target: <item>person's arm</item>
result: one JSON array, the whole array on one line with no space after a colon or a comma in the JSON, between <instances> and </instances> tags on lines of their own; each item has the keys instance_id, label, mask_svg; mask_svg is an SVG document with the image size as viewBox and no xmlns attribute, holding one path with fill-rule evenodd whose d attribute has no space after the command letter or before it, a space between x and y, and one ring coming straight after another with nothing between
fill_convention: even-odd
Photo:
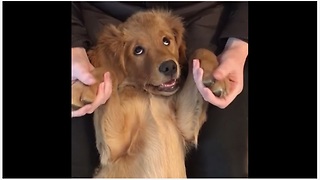
<instances>
[{"instance_id":1,"label":"person's arm","mask_svg":"<svg viewBox=\"0 0 320 180\"><path fill-rule=\"evenodd\" d=\"M225 40L225 41L229 39L230 38L236 38L246 42L248 42L248 3L246 2L237 2L231 3L229 2L225 4L230 11L229 15L227 18L227 23L221 33L220 38L221 41Z\"/></svg>"},{"instance_id":2,"label":"person's arm","mask_svg":"<svg viewBox=\"0 0 320 180\"><path fill-rule=\"evenodd\" d=\"M82 17L81 2L72 2L72 22L71 26L72 30L72 48L77 47L82 47L87 50L90 47L91 43L87 34L87 31L84 25L84 23Z\"/></svg>"},{"instance_id":3,"label":"person's arm","mask_svg":"<svg viewBox=\"0 0 320 180\"><path fill-rule=\"evenodd\" d=\"M95 83L95 79L90 72L94 69L88 58L86 51L91 46L90 41L87 34L87 31L82 21L81 4L72 2L72 48L71 46L72 56L71 60L72 62L72 75L71 79L73 83L73 81L78 80L85 84L90 85ZM92 104L88 104L77 110L72 112L72 117L77 117L93 113L96 108L105 103L110 96L111 95L112 87L111 81L109 73L104 73L104 82L100 83L96 98Z\"/></svg>"}]
</instances>

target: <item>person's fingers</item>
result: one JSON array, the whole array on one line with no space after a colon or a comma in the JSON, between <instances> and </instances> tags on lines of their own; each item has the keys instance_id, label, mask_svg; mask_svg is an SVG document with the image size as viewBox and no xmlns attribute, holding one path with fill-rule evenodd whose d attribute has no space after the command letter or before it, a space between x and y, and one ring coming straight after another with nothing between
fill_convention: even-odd
<instances>
[{"instance_id":1,"label":"person's fingers","mask_svg":"<svg viewBox=\"0 0 320 180\"><path fill-rule=\"evenodd\" d=\"M218 98L216 97L211 99L211 103L223 109L227 107L241 92L243 88L243 84L240 82L232 82L234 83L230 85L233 87L230 87L228 94L223 98Z\"/></svg>"},{"instance_id":2,"label":"person's fingers","mask_svg":"<svg viewBox=\"0 0 320 180\"><path fill-rule=\"evenodd\" d=\"M203 83L202 84L203 70L200 66L199 60L193 60L193 74L196 85L200 93L204 99L206 101L210 102L213 100L211 99L216 99L216 98L209 88L205 87Z\"/></svg>"},{"instance_id":3,"label":"person's fingers","mask_svg":"<svg viewBox=\"0 0 320 180\"><path fill-rule=\"evenodd\" d=\"M90 114L94 112L97 108L98 107L105 102L104 93L104 82L102 82L99 86L97 96L92 104L88 104L84 106L78 110L74 111L72 111L72 117L77 117L82 116L86 114Z\"/></svg>"},{"instance_id":4,"label":"person's fingers","mask_svg":"<svg viewBox=\"0 0 320 180\"><path fill-rule=\"evenodd\" d=\"M91 104L87 104L89 105L86 105L79 109L75 111L72 111L72 117L79 117L84 115L88 113L88 112L91 108Z\"/></svg>"},{"instance_id":5,"label":"person's fingers","mask_svg":"<svg viewBox=\"0 0 320 180\"><path fill-rule=\"evenodd\" d=\"M200 65L199 60L195 59L194 61L193 59L193 74L194 80L198 89L200 89L204 88L204 86L202 82L203 73L203 69L200 68Z\"/></svg>"},{"instance_id":6,"label":"person's fingers","mask_svg":"<svg viewBox=\"0 0 320 180\"><path fill-rule=\"evenodd\" d=\"M222 61L222 62L213 73L214 78L218 80L221 80L227 77L232 70L233 69L233 65L229 63L231 61Z\"/></svg>"},{"instance_id":7,"label":"person's fingers","mask_svg":"<svg viewBox=\"0 0 320 180\"><path fill-rule=\"evenodd\" d=\"M105 103L109 98L111 94L112 90L112 83L109 72L108 72L104 74L104 82L100 83L98 89L97 96L94 101L93 103L86 105L78 110L76 111L72 111L72 117L77 117L82 116L86 114L90 114L94 112L100 105Z\"/></svg>"},{"instance_id":8,"label":"person's fingers","mask_svg":"<svg viewBox=\"0 0 320 180\"><path fill-rule=\"evenodd\" d=\"M75 62L72 65L72 80L78 80L87 85L91 85L95 83L96 81L92 74L90 73L93 69L94 71L94 66L88 61L90 60L83 60L79 61L79 60Z\"/></svg>"},{"instance_id":9,"label":"person's fingers","mask_svg":"<svg viewBox=\"0 0 320 180\"><path fill-rule=\"evenodd\" d=\"M100 83L98 90L96 99L94 101L91 105L92 105L90 111L89 109L89 113L91 113L102 104L104 104L109 98L111 94L112 90L112 82L110 77L110 73L108 72L107 71L104 75L104 82Z\"/></svg>"},{"instance_id":10,"label":"person's fingers","mask_svg":"<svg viewBox=\"0 0 320 180\"><path fill-rule=\"evenodd\" d=\"M203 71L200 67L199 61L198 60L194 60L193 63L193 74L196 85L200 93L204 99L206 101L222 109L226 108L233 100L238 95L237 88L233 89L233 91L225 97L223 98L216 97L209 88L205 87L202 82Z\"/></svg>"},{"instance_id":11,"label":"person's fingers","mask_svg":"<svg viewBox=\"0 0 320 180\"><path fill-rule=\"evenodd\" d=\"M88 63L89 70L90 72L96 68L90 63Z\"/></svg>"},{"instance_id":12,"label":"person's fingers","mask_svg":"<svg viewBox=\"0 0 320 180\"><path fill-rule=\"evenodd\" d=\"M102 104L106 102L106 98L104 97L105 95L104 90L105 86L105 82L103 82L99 84L98 92L96 97L94 101L91 105L91 109L87 112L90 113L91 113L98 107Z\"/></svg>"},{"instance_id":13,"label":"person's fingers","mask_svg":"<svg viewBox=\"0 0 320 180\"><path fill-rule=\"evenodd\" d=\"M105 97L104 92L105 84L103 81L99 86L97 96L95 99L93 103L86 105L78 110L74 111L72 111L72 117L77 117L82 116L86 114L90 114L94 112L97 108L98 107L102 104L108 99L106 98Z\"/></svg>"},{"instance_id":14,"label":"person's fingers","mask_svg":"<svg viewBox=\"0 0 320 180\"><path fill-rule=\"evenodd\" d=\"M111 95L112 91L112 83L111 76L109 72L106 72L104 75L104 98L105 98L104 101L105 102L108 100Z\"/></svg>"},{"instance_id":15,"label":"person's fingers","mask_svg":"<svg viewBox=\"0 0 320 180\"><path fill-rule=\"evenodd\" d=\"M236 93L230 93L232 94L228 94L226 97L222 98L215 97L211 98L209 102L222 109L226 108L234 99L236 97Z\"/></svg>"},{"instance_id":16,"label":"person's fingers","mask_svg":"<svg viewBox=\"0 0 320 180\"><path fill-rule=\"evenodd\" d=\"M88 71L85 69L79 69L79 70L76 75L77 79L83 83L87 85L91 85L95 83L96 81L92 74Z\"/></svg>"}]
</instances>

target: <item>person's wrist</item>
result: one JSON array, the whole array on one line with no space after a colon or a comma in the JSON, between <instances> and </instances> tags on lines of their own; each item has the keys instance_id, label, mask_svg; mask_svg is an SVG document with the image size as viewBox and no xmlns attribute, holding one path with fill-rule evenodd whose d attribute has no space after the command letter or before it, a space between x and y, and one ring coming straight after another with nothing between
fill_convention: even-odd
<instances>
[{"instance_id":1,"label":"person's wrist","mask_svg":"<svg viewBox=\"0 0 320 180\"><path fill-rule=\"evenodd\" d=\"M227 50L234 49L238 51L242 51L244 53L248 54L248 43L240 39L236 38L228 38L227 42L225 46L226 51Z\"/></svg>"},{"instance_id":2,"label":"person's wrist","mask_svg":"<svg viewBox=\"0 0 320 180\"><path fill-rule=\"evenodd\" d=\"M86 53L86 52L85 48L81 47L73 47L72 50L72 56Z\"/></svg>"},{"instance_id":3,"label":"person's wrist","mask_svg":"<svg viewBox=\"0 0 320 180\"><path fill-rule=\"evenodd\" d=\"M229 38L226 44L224 50L224 54L225 52L229 52L228 55L231 52L237 56L237 59L242 60L244 64L248 54L248 43L240 39L236 38Z\"/></svg>"}]
</instances>

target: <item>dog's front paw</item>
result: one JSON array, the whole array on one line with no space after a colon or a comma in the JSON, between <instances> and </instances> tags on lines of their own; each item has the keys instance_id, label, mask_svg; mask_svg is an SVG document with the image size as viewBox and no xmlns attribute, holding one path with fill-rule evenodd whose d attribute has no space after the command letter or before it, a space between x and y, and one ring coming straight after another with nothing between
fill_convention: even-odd
<instances>
[{"instance_id":1,"label":"dog's front paw","mask_svg":"<svg viewBox=\"0 0 320 180\"><path fill-rule=\"evenodd\" d=\"M90 86L85 85L79 81L76 81L72 86L72 110L76 110L84 106L84 105L92 103L96 97L96 95L98 88L99 84L95 84Z\"/></svg>"},{"instance_id":2,"label":"dog's front paw","mask_svg":"<svg viewBox=\"0 0 320 180\"><path fill-rule=\"evenodd\" d=\"M210 89L212 89L211 90L215 96L222 98L226 96L228 93L228 80L226 79L227 80L218 81L213 78L211 74L211 78L210 76L205 77L204 75L203 80L204 81L202 81L204 85Z\"/></svg>"},{"instance_id":3,"label":"dog's front paw","mask_svg":"<svg viewBox=\"0 0 320 180\"><path fill-rule=\"evenodd\" d=\"M99 85L103 80L104 72L105 74L106 70L102 68L97 68L91 72L94 77L95 77L96 81L96 83L90 86L86 85L79 81L77 81L73 84L72 85L72 110L76 110L82 107L87 104L91 104L95 99L98 91Z\"/></svg>"},{"instance_id":4,"label":"dog's front paw","mask_svg":"<svg viewBox=\"0 0 320 180\"><path fill-rule=\"evenodd\" d=\"M193 55L193 59L199 59L200 61L200 66L203 70L203 76L202 80L203 84L211 90L215 96L222 98L226 96L228 93L228 81L227 79L220 81L214 79L212 72L218 67L219 63L215 54L210 51L206 49L197 49Z\"/></svg>"}]
</instances>

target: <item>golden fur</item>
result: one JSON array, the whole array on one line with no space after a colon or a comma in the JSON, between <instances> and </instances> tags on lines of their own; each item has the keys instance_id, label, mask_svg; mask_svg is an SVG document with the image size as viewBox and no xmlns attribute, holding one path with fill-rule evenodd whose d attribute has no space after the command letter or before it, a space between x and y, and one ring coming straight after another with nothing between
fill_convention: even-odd
<instances>
[{"instance_id":1,"label":"golden fur","mask_svg":"<svg viewBox=\"0 0 320 180\"><path fill-rule=\"evenodd\" d=\"M180 18L166 11L154 10L136 13L117 27L110 25L103 31L96 46L88 54L91 61L96 68L93 73L100 82L91 86L86 86L77 81L72 87L72 104L79 107L86 103L93 101L99 83L103 81L103 73L108 71L111 75L113 90L111 96L107 102L96 110L94 114L94 122L96 134L96 145L100 155L100 165L95 177L124 178L130 177L139 178L182 178L186 177L184 158L190 145L196 145L199 131L206 118L207 103L203 99L197 89L192 76L192 65L187 69L188 75L184 77L182 71L185 64L193 62L187 62L185 55L186 46L183 38L184 28ZM226 81L214 82L211 75L218 63L215 55L206 49L198 49L190 59L197 58L201 60L201 66L204 70L204 84L214 92L221 91L223 97L226 93ZM165 60L172 62L164 64ZM140 54L142 47L144 51Z\"/></svg>"}]
</instances>

